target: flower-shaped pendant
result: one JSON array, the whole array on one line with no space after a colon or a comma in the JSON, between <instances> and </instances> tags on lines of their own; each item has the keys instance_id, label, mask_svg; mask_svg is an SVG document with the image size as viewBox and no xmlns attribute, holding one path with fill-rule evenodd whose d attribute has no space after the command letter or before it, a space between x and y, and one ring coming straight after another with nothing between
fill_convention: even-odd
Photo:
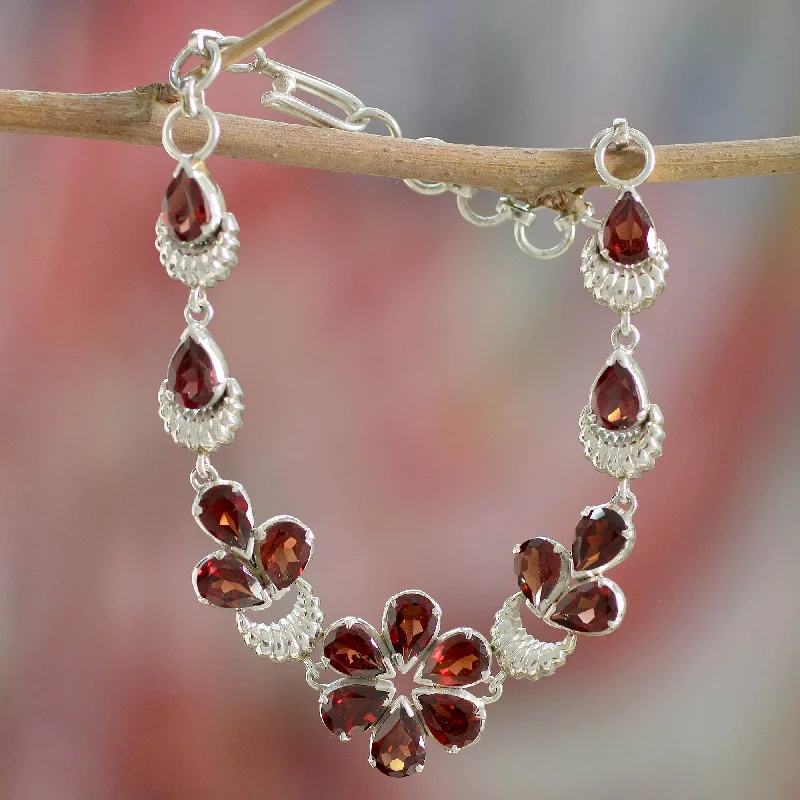
<instances>
[{"instance_id":1,"label":"flower-shaped pendant","mask_svg":"<svg viewBox=\"0 0 800 800\"><path fill-rule=\"evenodd\" d=\"M425 762L425 737L430 736L453 754L476 742L483 730L485 721L485 701L465 689L491 678L491 651L487 639L470 628L457 628L439 636L441 609L430 596L420 591L405 591L389 599L384 608L381 633L363 619L349 617L334 622L324 634L322 666L346 676L322 687L319 701L321 718L330 731L344 741L348 741L354 731L371 730L369 763L383 773L393 777L405 777L422 770ZM415 668L416 687L409 698L401 695L396 698L393 680L398 672L405 673Z\"/></svg>"}]
</instances>

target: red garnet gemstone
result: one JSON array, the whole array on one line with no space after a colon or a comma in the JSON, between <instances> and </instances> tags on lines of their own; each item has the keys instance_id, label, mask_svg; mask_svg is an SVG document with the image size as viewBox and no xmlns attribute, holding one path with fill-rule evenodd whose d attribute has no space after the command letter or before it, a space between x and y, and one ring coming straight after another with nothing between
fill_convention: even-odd
<instances>
[{"instance_id":1,"label":"red garnet gemstone","mask_svg":"<svg viewBox=\"0 0 800 800\"><path fill-rule=\"evenodd\" d=\"M371 748L371 755L377 769L385 775L399 778L408 776L422 770L425 762L425 748L423 731L415 719L404 706L400 705L387 718L375 734Z\"/></svg>"},{"instance_id":2,"label":"red garnet gemstone","mask_svg":"<svg viewBox=\"0 0 800 800\"><path fill-rule=\"evenodd\" d=\"M490 654L483 639L474 634L470 637L466 632L458 631L448 635L433 649L426 662L421 677L441 686L459 687L471 684L481 680L483 673L490 668Z\"/></svg>"},{"instance_id":3,"label":"red garnet gemstone","mask_svg":"<svg viewBox=\"0 0 800 800\"><path fill-rule=\"evenodd\" d=\"M548 598L555 588L561 575L562 565L561 557L554 547L553 543L545 539L535 538L523 543L515 556L514 567L520 588L530 602L537 605Z\"/></svg>"},{"instance_id":4,"label":"red garnet gemstone","mask_svg":"<svg viewBox=\"0 0 800 800\"><path fill-rule=\"evenodd\" d=\"M446 693L422 694L417 696L423 718L431 735L444 747L462 749L475 741L482 730L483 722L475 703L465 698Z\"/></svg>"},{"instance_id":5,"label":"red garnet gemstone","mask_svg":"<svg viewBox=\"0 0 800 800\"><path fill-rule=\"evenodd\" d=\"M550 620L566 628L581 633L598 633L607 630L611 622L617 617L618 603L616 594L607 586L600 586L597 581L591 581L578 586L565 595L557 604Z\"/></svg>"},{"instance_id":6,"label":"red garnet gemstone","mask_svg":"<svg viewBox=\"0 0 800 800\"><path fill-rule=\"evenodd\" d=\"M630 192L624 192L609 213L603 232L603 245L612 260L623 265L635 265L649 257L649 251L656 246L656 234L651 217L642 203Z\"/></svg>"},{"instance_id":7,"label":"red garnet gemstone","mask_svg":"<svg viewBox=\"0 0 800 800\"><path fill-rule=\"evenodd\" d=\"M320 703L320 715L327 728L336 736L349 738L354 730L366 730L378 720L390 693L369 685L359 685L355 684L336 688L328 694L326 700Z\"/></svg>"},{"instance_id":8,"label":"red garnet gemstone","mask_svg":"<svg viewBox=\"0 0 800 800\"><path fill-rule=\"evenodd\" d=\"M197 180L189 176L185 170L181 169L176 177L170 182L162 203L162 213L174 236L182 242L188 242L196 240L203 236L203 227L210 222L210 211L207 204L207 200Z\"/></svg>"},{"instance_id":9,"label":"red garnet gemstone","mask_svg":"<svg viewBox=\"0 0 800 800\"><path fill-rule=\"evenodd\" d=\"M198 520L206 531L224 544L246 549L252 532L252 526L248 516L249 506L247 497L229 484L220 484L211 487L203 492L198 499Z\"/></svg>"},{"instance_id":10,"label":"red garnet gemstone","mask_svg":"<svg viewBox=\"0 0 800 800\"><path fill-rule=\"evenodd\" d=\"M575 569L579 571L597 569L607 565L621 553L627 541L623 534L627 528L625 521L619 513L607 507L599 506L592 509L588 515L582 517L576 528L576 535L572 547L572 552Z\"/></svg>"},{"instance_id":11,"label":"red garnet gemstone","mask_svg":"<svg viewBox=\"0 0 800 800\"><path fill-rule=\"evenodd\" d=\"M386 623L392 648L400 655L405 663L422 652L431 642L437 631L438 615L434 611L436 606L428 596L414 592L408 592L397 597L389 607L387 612Z\"/></svg>"},{"instance_id":12,"label":"red garnet gemstone","mask_svg":"<svg viewBox=\"0 0 800 800\"><path fill-rule=\"evenodd\" d=\"M385 671L380 650L374 636L366 625L359 621L355 621L348 627L346 623L341 623L330 630L323 641L323 653L330 663L331 668L343 674L358 677L376 677Z\"/></svg>"},{"instance_id":13,"label":"red garnet gemstone","mask_svg":"<svg viewBox=\"0 0 800 800\"><path fill-rule=\"evenodd\" d=\"M591 396L591 412L597 416L601 426L609 430L626 430L637 424L637 417L642 408L642 402L632 373L618 362L614 362L603 371L594 385Z\"/></svg>"},{"instance_id":14,"label":"red garnet gemstone","mask_svg":"<svg viewBox=\"0 0 800 800\"><path fill-rule=\"evenodd\" d=\"M265 538L261 544L259 549L262 566L267 576L278 590L286 588L299 578L309 561L311 554L311 540L306 528L291 520L282 520L274 523L268 527Z\"/></svg>"},{"instance_id":15,"label":"red garnet gemstone","mask_svg":"<svg viewBox=\"0 0 800 800\"><path fill-rule=\"evenodd\" d=\"M257 580L244 565L230 554L223 557L210 556L201 563L196 573L196 587L199 595L213 605L223 608L238 609L250 608L262 604L261 590Z\"/></svg>"},{"instance_id":16,"label":"red garnet gemstone","mask_svg":"<svg viewBox=\"0 0 800 800\"><path fill-rule=\"evenodd\" d=\"M202 408L209 405L214 399L216 391L222 380L216 369L210 354L193 336L188 335L179 345L171 359L168 370L167 385L184 407L191 410Z\"/></svg>"}]
</instances>

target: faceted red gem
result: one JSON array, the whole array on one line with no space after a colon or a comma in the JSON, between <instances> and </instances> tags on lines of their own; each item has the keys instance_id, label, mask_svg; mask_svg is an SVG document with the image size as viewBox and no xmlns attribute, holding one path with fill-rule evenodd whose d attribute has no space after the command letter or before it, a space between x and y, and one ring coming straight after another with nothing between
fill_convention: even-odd
<instances>
[{"instance_id":1,"label":"faceted red gem","mask_svg":"<svg viewBox=\"0 0 800 800\"><path fill-rule=\"evenodd\" d=\"M387 611L386 622L392 647L406 663L413 657L420 654L431 642L437 629L438 616L434 613L435 605L427 596L414 592L408 592L397 597Z\"/></svg>"},{"instance_id":2,"label":"faceted red gem","mask_svg":"<svg viewBox=\"0 0 800 800\"><path fill-rule=\"evenodd\" d=\"M490 654L483 640L474 635L470 638L466 632L459 631L448 635L431 651L422 673L422 677L442 686L459 687L474 683L480 680L484 672L488 670L490 665Z\"/></svg>"},{"instance_id":3,"label":"faceted red gem","mask_svg":"<svg viewBox=\"0 0 800 800\"><path fill-rule=\"evenodd\" d=\"M267 529L265 538L259 548L261 563L267 576L277 589L285 589L298 579L309 562L311 554L311 544L308 539L306 529L301 525L290 520L281 520L273 524Z\"/></svg>"},{"instance_id":4,"label":"faceted red gem","mask_svg":"<svg viewBox=\"0 0 800 800\"><path fill-rule=\"evenodd\" d=\"M202 408L210 404L214 398L215 391L222 381L216 369L209 353L193 336L189 335L179 345L172 357L168 369L167 386L175 395L185 408L192 410Z\"/></svg>"},{"instance_id":5,"label":"faceted red gem","mask_svg":"<svg viewBox=\"0 0 800 800\"><path fill-rule=\"evenodd\" d=\"M340 687L331 691L320 705L320 714L323 722L334 735L350 737L354 730L366 730L378 721L390 692L368 685L354 685Z\"/></svg>"},{"instance_id":6,"label":"faceted red gem","mask_svg":"<svg viewBox=\"0 0 800 800\"><path fill-rule=\"evenodd\" d=\"M591 581L575 587L558 602L550 620L568 629L582 633L597 633L605 631L617 616L618 606L616 594L607 586L600 586L597 581Z\"/></svg>"},{"instance_id":7,"label":"faceted red gem","mask_svg":"<svg viewBox=\"0 0 800 800\"><path fill-rule=\"evenodd\" d=\"M408 776L422 770L425 762L425 748L423 731L415 719L401 704L388 717L376 732L371 748L371 755L377 769L385 775L399 778Z\"/></svg>"},{"instance_id":8,"label":"faceted red gem","mask_svg":"<svg viewBox=\"0 0 800 800\"><path fill-rule=\"evenodd\" d=\"M174 236L182 242L193 241L203 236L202 227L210 221L210 214L205 197L199 184L196 179L190 177L185 170L181 169L177 176L173 178L168 187L162 203L162 213Z\"/></svg>"},{"instance_id":9,"label":"faceted red gem","mask_svg":"<svg viewBox=\"0 0 800 800\"><path fill-rule=\"evenodd\" d=\"M514 567L520 588L530 602L537 605L548 598L555 588L561 575L562 565L562 558L555 549L552 542L539 538L534 538L523 543L515 556Z\"/></svg>"},{"instance_id":10,"label":"faceted red gem","mask_svg":"<svg viewBox=\"0 0 800 800\"><path fill-rule=\"evenodd\" d=\"M343 674L358 677L375 677L385 671L380 650L374 637L368 628L359 620L348 626L344 623L336 626L329 631L323 642L323 653L330 663L331 668Z\"/></svg>"},{"instance_id":11,"label":"faceted red gem","mask_svg":"<svg viewBox=\"0 0 800 800\"><path fill-rule=\"evenodd\" d=\"M476 704L468 699L446 693L435 694L422 694L418 695L422 716L431 735L444 747L462 749L475 741L482 730L483 723Z\"/></svg>"},{"instance_id":12,"label":"faceted red gem","mask_svg":"<svg viewBox=\"0 0 800 800\"><path fill-rule=\"evenodd\" d=\"M591 412L597 416L601 426L609 430L625 430L637 424L637 417L642 408L642 402L632 373L618 362L614 362L603 371L594 385L591 396Z\"/></svg>"},{"instance_id":13,"label":"faceted red gem","mask_svg":"<svg viewBox=\"0 0 800 800\"><path fill-rule=\"evenodd\" d=\"M575 569L581 571L601 568L616 558L626 545L626 540L623 534L627 527L623 517L611 508L600 506L592 509L588 515L581 518L576 528L576 535L572 547L573 560Z\"/></svg>"},{"instance_id":14,"label":"faceted red gem","mask_svg":"<svg viewBox=\"0 0 800 800\"><path fill-rule=\"evenodd\" d=\"M198 518L204 529L224 544L246 549L252 532L252 526L248 517L249 505L245 495L227 484L218 484L204 491L198 499L199 512Z\"/></svg>"},{"instance_id":15,"label":"faceted red gem","mask_svg":"<svg viewBox=\"0 0 800 800\"><path fill-rule=\"evenodd\" d=\"M625 192L610 211L603 232L603 245L612 260L623 265L633 265L648 258L649 252L656 244L656 234L651 217L642 203L630 192Z\"/></svg>"},{"instance_id":16,"label":"faceted red gem","mask_svg":"<svg viewBox=\"0 0 800 800\"><path fill-rule=\"evenodd\" d=\"M196 586L199 595L213 605L223 608L242 609L257 606L263 604L260 587L257 580L239 560L229 554L222 557L211 556L202 562L197 571Z\"/></svg>"}]
</instances>

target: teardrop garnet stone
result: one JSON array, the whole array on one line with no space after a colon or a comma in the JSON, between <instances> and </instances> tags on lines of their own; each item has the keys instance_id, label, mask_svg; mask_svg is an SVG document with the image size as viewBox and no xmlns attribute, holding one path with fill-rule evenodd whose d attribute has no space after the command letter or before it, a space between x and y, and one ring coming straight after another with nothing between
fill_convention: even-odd
<instances>
[{"instance_id":1,"label":"teardrop garnet stone","mask_svg":"<svg viewBox=\"0 0 800 800\"><path fill-rule=\"evenodd\" d=\"M540 538L533 538L520 545L514 560L514 568L520 588L530 602L536 606L548 598L555 588L561 576L562 560L551 541Z\"/></svg>"},{"instance_id":2,"label":"teardrop garnet stone","mask_svg":"<svg viewBox=\"0 0 800 800\"><path fill-rule=\"evenodd\" d=\"M390 692L368 685L352 684L334 689L320 705L320 715L327 728L336 736L349 738L354 730L366 730L376 723L381 714Z\"/></svg>"},{"instance_id":3,"label":"teardrop garnet stone","mask_svg":"<svg viewBox=\"0 0 800 800\"><path fill-rule=\"evenodd\" d=\"M623 550L627 541L623 534L628 529L625 520L616 510L603 506L592 508L588 515L582 517L576 528L576 534L572 547L573 563L577 571L599 569L613 561Z\"/></svg>"},{"instance_id":4,"label":"teardrop garnet stone","mask_svg":"<svg viewBox=\"0 0 800 800\"><path fill-rule=\"evenodd\" d=\"M428 597L418 592L408 592L396 597L387 610L386 623L392 648L400 655L404 663L408 663L413 657L418 655L429 645L436 633L439 619L434 602Z\"/></svg>"},{"instance_id":5,"label":"teardrop garnet stone","mask_svg":"<svg viewBox=\"0 0 800 800\"><path fill-rule=\"evenodd\" d=\"M654 248L657 242L656 233L652 220L646 207L628 190L623 193L609 213L603 232L603 245L612 260L623 265L633 265L641 262L648 258L650 250Z\"/></svg>"},{"instance_id":6,"label":"teardrop garnet stone","mask_svg":"<svg viewBox=\"0 0 800 800\"><path fill-rule=\"evenodd\" d=\"M199 595L213 605L223 608L236 609L244 609L264 604L261 598L261 589L256 578L248 571L244 565L231 555L221 557L209 556L198 567L195 583Z\"/></svg>"},{"instance_id":7,"label":"teardrop garnet stone","mask_svg":"<svg viewBox=\"0 0 800 800\"><path fill-rule=\"evenodd\" d=\"M181 169L169 184L162 203L162 214L173 235L181 242L191 242L203 237L203 227L209 223L211 217L206 198L197 180L189 176L185 169Z\"/></svg>"},{"instance_id":8,"label":"teardrop garnet stone","mask_svg":"<svg viewBox=\"0 0 800 800\"><path fill-rule=\"evenodd\" d=\"M376 732L371 748L371 755L377 769L387 776L399 778L406 777L422 770L424 766L426 754L423 731L411 713L401 703L389 716Z\"/></svg>"},{"instance_id":9,"label":"teardrop garnet stone","mask_svg":"<svg viewBox=\"0 0 800 800\"><path fill-rule=\"evenodd\" d=\"M591 411L598 419L603 428L610 430L626 430L637 424L637 417L642 409L643 403L638 391L634 377L630 371L616 360L604 370L598 378L591 393Z\"/></svg>"},{"instance_id":10,"label":"teardrop garnet stone","mask_svg":"<svg viewBox=\"0 0 800 800\"><path fill-rule=\"evenodd\" d=\"M446 748L462 749L475 741L480 734L483 726L483 720L480 715L476 704L468 699L447 693L437 693L435 694L421 694L417 695L423 719L431 735Z\"/></svg>"},{"instance_id":11,"label":"teardrop garnet stone","mask_svg":"<svg viewBox=\"0 0 800 800\"><path fill-rule=\"evenodd\" d=\"M259 548L261 563L266 575L276 588L280 590L288 587L299 578L310 560L312 550L310 533L304 526L292 520L285 519L276 521L267 528L265 537Z\"/></svg>"},{"instance_id":12,"label":"teardrop garnet stone","mask_svg":"<svg viewBox=\"0 0 800 800\"><path fill-rule=\"evenodd\" d=\"M210 353L190 334L185 336L172 356L168 369L167 386L183 406L191 411L209 406L216 397L218 387L223 383L223 377L218 373Z\"/></svg>"},{"instance_id":13,"label":"teardrop garnet stone","mask_svg":"<svg viewBox=\"0 0 800 800\"><path fill-rule=\"evenodd\" d=\"M329 660L331 668L345 675L368 678L376 677L385 671L380 650L374 636L362 621L355 621L349 626L344 622L332 628L325 637L323 644L323 654Z\"/></svg>"},{"instance_id":14,"label":"teardrop garnet stone","mask_svg":"<svg viewBox=\"0 0 800 800\"><path fill-rule=\"evenodd\" d=\"M600 633L607 630L611 622L616 619L618 612L618 602L616 594L607 584L602 586L596 581L591 581L575 587L558 602L550 619L565 628L581 633Z\"/></svg>"},{"instance_id":15,"label":"teardrop garnet stone","mask_svg":"<svg viewBox=\"0 0 800 800\"><path fill-rule=\"evenodd\" d=\"M223 544L240 548L246 551L252 532L252 525L248 516L249 504L246 495L229 484L218 484L207 489L199 496L197 506L198 510L197 517L203 528Z\"/></svg>"},{"instance_id":16,"label":"teardrop garnet stone","mask_svg":"<svg viewBox=\"0 0 800 800\"><path fill-rule=\"evenodd\" d=\"M479 636L462 631L457 631L444 637L431 652L421 673L421 677L438 685L452 687L462 687L479 681L490 666L490 654L484 640Z\"/></svg>"}]
</instances>

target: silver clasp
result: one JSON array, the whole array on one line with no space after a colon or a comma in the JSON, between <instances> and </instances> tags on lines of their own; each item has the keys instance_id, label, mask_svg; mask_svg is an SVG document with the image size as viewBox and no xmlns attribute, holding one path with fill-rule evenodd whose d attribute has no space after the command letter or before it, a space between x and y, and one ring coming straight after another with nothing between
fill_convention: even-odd
<instances>
[{"instance_id":1,"label":"silver clasp","mask_svg":"<svg viewBox=\"0 0 800 800\"><path fill-rule=\"evenodd\" d=\"M316 126L334 128L349 132L363 132L366 128L369 120L364 118L354 122L348 121L349 117L364 109L364 104L353 94L334 84L309 74L268 59L266 63L259 71L273 81L273 88L262 96L261 104L266 107L275 109ZM346 118L341 119L295 96L298 89L327 102L343 111Z\"/></svg>"}]
</instances>

